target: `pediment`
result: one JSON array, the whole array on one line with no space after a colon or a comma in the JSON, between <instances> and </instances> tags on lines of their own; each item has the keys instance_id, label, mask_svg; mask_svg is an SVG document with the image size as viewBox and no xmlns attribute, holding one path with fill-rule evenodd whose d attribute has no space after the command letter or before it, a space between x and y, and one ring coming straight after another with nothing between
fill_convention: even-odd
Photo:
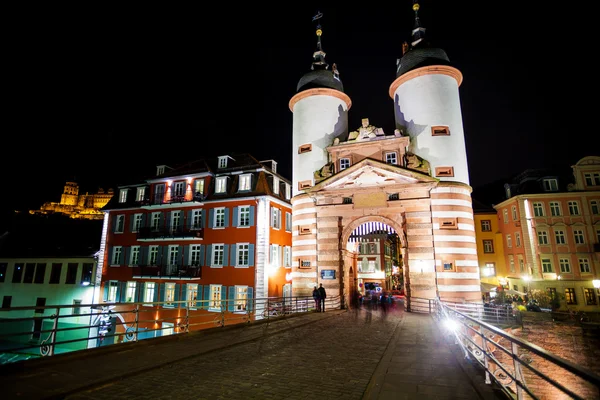
<instances>
[{"instance_id":1,"label":"pediment","mask_svg":"<svg viewBox=\"0 0 600 400\"><path fill-rule=\"evenodd\" d=\"M416 184L427 183L437 183L438 180L422 173L413 171L397 165L388 164L369 159L366 159L330 177L311 188L310 191L331 190L349 189L380 188L391 186Z\"/></svg>"}]
</instances>

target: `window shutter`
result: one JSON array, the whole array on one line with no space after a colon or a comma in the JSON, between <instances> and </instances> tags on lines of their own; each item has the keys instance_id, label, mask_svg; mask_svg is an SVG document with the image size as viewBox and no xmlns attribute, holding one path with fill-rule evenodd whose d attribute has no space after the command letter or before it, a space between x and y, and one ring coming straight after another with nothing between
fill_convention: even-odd
<instances>
[{"instance_id":1,"label":"window shutter","mask_svg":"<svg viewBox=\"0 0 600 400\"><path fill-rule=\"evenodd\" d=\"M115 251L114 247L111 247L109 252L110 256L109 261L109 265L115 265L113 264L114 256L114 251Z\"/></svg>"},{"instance_id":2,"label":"window shutter","mask_svg":"<svg viewBox=\"0 0 600 400\"><path fill-rule=\"evenodd\" d=\"M210 222L207 221L209 227L214 228L214 209L211 208L209 211L209 218Z\"/></svg>"},{"instance_id":3,"label":"window shutter","mask_svg":"<svg viewBox=\"0 0 600 400\"><path fill-rule=\"evenodd\" d=\"M197 295L196 302L196 308L201 309L202 307L202 303L203 287L202 285L198 285Z\"/></svg>"},{"instance_id":4,"label":"window shutter","mask_svg":"<svg viewBox=\"0 0 600 400\"><path fill-rule=\"evenodd\" d=\"M226 310L227 298L227 287L225 286L221 286L221 310Z\"/></svg>"},{"instance_id":5,"label":"window shutter","mask_svg":"<svg viewBox=\"0 0 600 400\"><path fill-rule=\"evenodd\" d=\"M208 226L207 221L206 215L206 211L207 210L203 209L201 211L202 227L205 228Z\"/></svg>"},{"instance_id":6,"label":"window shutter","mask_svg":"<svg viewBox=\"0 0 600 400\"><path fill-rule=\"evenodd\" d=\"M166 224L165 228L170 229L171 227L172 212L167 212L166 215Z\"/></svg>"},{"instance_id":7,"label":"window shutter","mask_svg":"<svg viewBox=\"0 0 600 400\"><path fill-rule=\"evenodd\" d=\"M230 209L229 208L225 208L224 213L224 227L229 227L230 211Z\"/></svg>"},{"instance_id":8,"label":"window shutter","mask_svg":"<svg viewBox=\"0 0 600 400\"><path fill-rule=\"evenodd\" d=\"M250 226L254 226L255 216L254 214L255 210L255 206L250 206L249 215L249 224Z\"/></svg>"},{"instance_id":9,"label":"window shutter","mask_svg":"<svg viewBox=\"0 0 600 400\"><path fill-rule=\"evenodd\" d=\"M112 232L116 232L117 230L117 217L116 215L112 217Z\"/></svg>"},{"instance_id":10,"label":"window shutter","mask_svg":"<svg viewBox=\"0 0 600 400\"><path fill-rule=\"evenodd\" d=\"M167 265L168 250L168 246L166 245L164 246L159 246L158 251L158 260L157 264L160 266L164 266Z\"/></svg>"},{"instance_id":11,"label":"window shutter","mask_svg":"<svg viewBox=\"0 0 600 400\"><path fill-rule=\"evenodd\" d=\"M164 284L160 286L160 290L159 301L164 302L165 300L165 296L166 284Z\"/></svg>"},{"instance_id":12,"label":"window shutter","mask_svg":"<svg viewBox=\"0 0 600 400\"><path fill-rule=\"evenodd\" d=\"M158 302L159 300L159 292L161 288L161 286L164 286L164 284L162 284L156 283L155 289L154 291L153 302Z\"/></svg>"},{"instance_id":13,"label":"window shutter","mask_svg":"<svg viewBox=\"0 0 600 400\"><path fill-rule=\"evenodd\" d=\"M120 297L118 294L117 298L117 301L120 302L124 302L126 299L126 294L127 282L119 282L119 287L118 291L120 291Z\"/></svg>"},{"instance_id":14,"label":"window shutter","mask_svg":"<svg viewBox=\"0 0 600 400\"><path fill-rule=\"evenodd\" d=\"M133 232L134 231L133 227L134 229L135 214L131 214L130 217L130 232Z\"/></svg>"},{"instance_id":15,"label":"window shutter","mask_svg":"<svg viewBox=\"0 0 600 400\"><path fill-rule=\"evenodd\" d=\"M191 210L187 212L187 219L184 223L184 227L188 229L192 228L192 212Z\"/></svg>"},{"instance_id":16,"label":"window shutter","mask_svg":"<svg viewBox=\"0 0 600 400\"><path fill-rule=\"evenodd\" d=\"M122 250L121 259L119 263L119 265L126 265L130 262L129 261L127 257L128 249L130 248L126 247L122 247Z\"/></svg>"},{"instance_id":17,"label":"window shutter","mask_svg":"<svg viewBox=\"0 0 600 400\"><path fill-rule=\"evenodd\" d=\"M234 245L231 245L230 255L231 263L232 266L237 266L238 262L236 255L236 244L232 244Z\"/></svg>"},{"instance_id":18,"label":"window shutter","mask_svg":"<svg viewBox=\"0 0 600 400\"><path fill-rule=\"evenodd\" d=\"M239 207L234 207L233 210L233 214L232 227L238 227L239 225L238 217Z\"/></svg>"},{"instance_id":19,"label":"window shutter","mask_svg":"<svg viewBox=\"0 0 600 400\"><path fill-rule=\"evenodd\" d=\"M159 221L158 225L159 229L160 229L164 227L164 223L163 214L161 211L159 214Z\"/></svg>"},{"instance_id":20,"label":"window shutter","mask_svg":"<svg viewBox=\"0 0 600 400\"><path fill-rule=\"evenodd\" d=\"M175 284L174 289L174 301L179 301L179 284Z\"/></svg>"},{"instance_id":21,"label":"window shutter","mask_svg":"<svg viewBox=\"0 0 600 400\"><path fill-rule=\"evenodd\" d=\"M255 257L254 253L255 253L254 249L255 245L253 244L249 244L249 266L254 266L254 257Z\"/></svg>"},{"instance_id":22,"label":"window shutter","mask_svg":"<svg viewBox=\"0 0 600 400\"><path fill-rule=\"evenodd\" d=\"M185 265L190 266L191 266L192 262L191 257L192 252L191 251L191 245L187 245L189 246L186 246L187 253L185 256Z\"/></svg>"},{"instance_id":23,"label":"window shutter","mask_svg":"<svg viewBox=\"0 0 600 400\"><path fill-rule=\"evenodd\" d=\"M210 285L205 285L203 289L203 307L204 309L208 309L209 307L210 301L209 303L210 297Z\"/></svg>"},{"instance_id":24,"label":"window shutter","mask_svg":"<svg viewBox=\"0 0 600 400\"><path fill-rule=\"evenodd\" d=\"M134 299L135 302L141 302L142 300L142 294L143 290L142 290L144 283L140 282L136 285L136 289Z\"/></svg>"},{"instance_id":25,"label":"window shutter","mask_svg":"<svg viewBox=\"0 0 600 400\"><path fill-rule=\"evenodd\" d=\"M206 248L206 266L212 266L212 261L213 263L212 256L212 245L207 245Z\"/></svg>"},{"instance_id":26,"label":"window shutter","mask_svg":"<svg viewBox=\"0 0 600 400\"><path fill-rule=\"evenodd\" d=\"M183 253L184 249L183 245L179 245L178 248L178 256L177 265L182 265L183 263L184 257L183 259L184 255Z\"/></svg>"},{"instance_id":27,"label":"window shutter","mask_svg":"<svg viewBox=\"0 0 600 400\"><path fill-rule=\"evenodd\" d=\"M145 227L146 219L146 214L142 214L141 218L141 222L140 226L143 227Z\"/></svg>"},{"instance_id":28,"label":"window shutter","mask_svg":"<svg viewBox=\"0 0 600 400\"><path fill-rule=\"evenodd\" d=\"M109 281L106 281L104 287L103 301L105 301L105 303L108 299L108 291Z\"/></svg>"},{"instance_id":29,"label":"window shutter","mask_svg":"<svg viewBox=\"0 0 600 400\"><path fill-rule=\"evenodd\" d=\"M183 301L187 300L187 284L182 284L181 287L182 294L181 295L181 299L179 299ZM178 308L186 308L187 306L188 305L184 302L178 304Z\"/></svg>"},{"instance_id":30,"label":"window shutter","mask_svg":"<svg viewBox=\"0 0 600 400\"><path fill-rule=\"evenodd\" d=\"M229 266L229 253L228 255L229 249L229 245L224 245L223 254L223 266Z\"/></svg>"},{"instance_id":31,"label":"window shutter","mask_svg":"<svg viewBox=\"0 0 600 400\"><path fill-rule=\"evenodd\" d=\"M247 289L248 307L248 311L252 312L254 308L253 305L254 305L253 294L253 287L250 287L250 285Z\"/></svg>"},{"instance_id":32,"label":"window shutter","mask_svg":"<svg viewBox=\"0 0 600 400\"><path fill-rule=\"evenodd\" d=\"M204 260L205 256L204 245L200 245L200 258L199 263L200 261L200 266L204 266L205 265L205 261Z\"/></svg>"},{"instance_id":33,"label":"window shutter","mask_svg":"<svg viewBox=\"0 0 600 400\"><path fill-rule=\"evenodd\" d=\"M235 305L234 301L235 297L235 286L231 286L229 287L228 288L228 311L232 312L235 311Z\"/></svg>"},{"instance_id":34,"label":"window shutter","mask_svg":"<svg viewBox=\"0 0 600 400\"><path fill-rule=\"evenodd\" d=\"M143 266L148 264L149 256L149 246L143 246L141 247L140 248L140 258L139 265L141 265Z\"/></svg>"}]
</instances>

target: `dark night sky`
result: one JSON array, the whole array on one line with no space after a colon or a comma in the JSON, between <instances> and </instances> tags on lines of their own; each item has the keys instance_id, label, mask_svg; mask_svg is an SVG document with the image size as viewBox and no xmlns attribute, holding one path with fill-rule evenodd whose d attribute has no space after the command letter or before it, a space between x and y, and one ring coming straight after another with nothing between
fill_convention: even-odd
<instances>
[{"instance_id":1,"label":"dark night sky","mask_svg":"<svg viewBox=\"0 0 600 400\"><path fill-rule=\"evenodd\" d=\"M5 90L3 163L4 201L13 208L38 208L44 201L58 201L65 181L76 179L84 192L131 182L154 173L156 164L172 164L236 152L248 152L260 159L277 159L281 173L291 179L291 153L292 115L287 105L301 76L309 71L316 44L315 25L311 20L318 10L322 11L323 45L329 65L336 63L346 92L354 102L349 113L349 129L357 129L363 117L390 133L394 128L393 101L388 95L403 40L409 40L414 18L410 0L404 0L378 5L339 2L324 6L316 2L284 3L286 8L259 6L209 5L213 9L195 6L133 6L87 5L68 8L55 4L20 10L11 14L12 28L5 38ZM422 0L420 16L430 42L446 51L451 61L465 75L460 90L472 187L477 187L510 176L525 169L558 165L567 167L585 155L598 155L599 139L591 129L596 121L579 118L598 114L588 105L596 102L584 92L595 86L595 80L585 81L584 77L598 73L585 63L596 48L588 43L593 28L583 22L585 10L539 8L534 2L519 4L505 1L467 2Z\"/></svg>"}]
</instances>

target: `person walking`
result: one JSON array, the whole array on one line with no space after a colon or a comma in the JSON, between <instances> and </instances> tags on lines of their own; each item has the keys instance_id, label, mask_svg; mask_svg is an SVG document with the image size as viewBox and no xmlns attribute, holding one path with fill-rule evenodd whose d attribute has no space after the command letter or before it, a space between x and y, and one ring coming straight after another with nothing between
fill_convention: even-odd
<instances>
[{"instance_id":1,"label":"person walking","mask_svg":"<svg viewBox=\"0 0 600 400\"><path fill-rule=\"evenodd\" d=\"M313 298L315 302L315 309L318 313L320 310L320 298L319 300L320 295L319 291L316 285L314 288L312 294Z\"/></svg>"},{"instance_id":2,"label":"person walking","mask_svg":"<svg viewBox=\"0 0 600 400\"><path fill-rule=\"evenodd\" d=\"M325 306L326 292L321 282L319 289L318 290L319 294L320 312L325 312Z\"/></svg>"}]
</instances>

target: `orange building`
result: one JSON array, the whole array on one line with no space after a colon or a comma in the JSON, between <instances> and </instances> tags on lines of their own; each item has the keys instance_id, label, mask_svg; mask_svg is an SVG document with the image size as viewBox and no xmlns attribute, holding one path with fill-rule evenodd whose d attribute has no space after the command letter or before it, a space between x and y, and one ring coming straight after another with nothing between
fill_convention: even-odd
<instances>
[{"instance_id":1,"label":"orange building","mask_svg":"<svg viewBox=\"0 0 600 400\"><path fill-rule=\"evenodd\" d=\"M537 288L558 295L562 307L599 311L598 298L600 294L600 190L600 157L590 156L580 159L572 168L573 175L569 176L547 171L527 170L516 178L513 183L505 185L507 200L494 206L498 214L500 227L506 249L507 282L511 289L528 292Z\"/></svg>"},{"instance_id":2,"label":"orange building","mask_svg":"<svg viewBox=\"0 0 600 400\"><path fill-rule=\"evenodd\" d=\"M103 272L97 278L104 302L115 303L113 311L121 321L116 333L133 325L135 317L141 339L146 329L149 336L159 336L162 330L167 334L178 331L176 327L194 316L196 324L214 320L217 313L248 313L254 298L291 296L291 229L290 182L277 173L275 160L258 161L250 155L242 154L195 162L176 168L158 165L156 176L133 185L121 186L111 202L106 206L99 268ZM145 317L133 315L127 303L148 302L143 308ZM158 306L154 302L168 302Z\"/></svg>"}]
</instances>

